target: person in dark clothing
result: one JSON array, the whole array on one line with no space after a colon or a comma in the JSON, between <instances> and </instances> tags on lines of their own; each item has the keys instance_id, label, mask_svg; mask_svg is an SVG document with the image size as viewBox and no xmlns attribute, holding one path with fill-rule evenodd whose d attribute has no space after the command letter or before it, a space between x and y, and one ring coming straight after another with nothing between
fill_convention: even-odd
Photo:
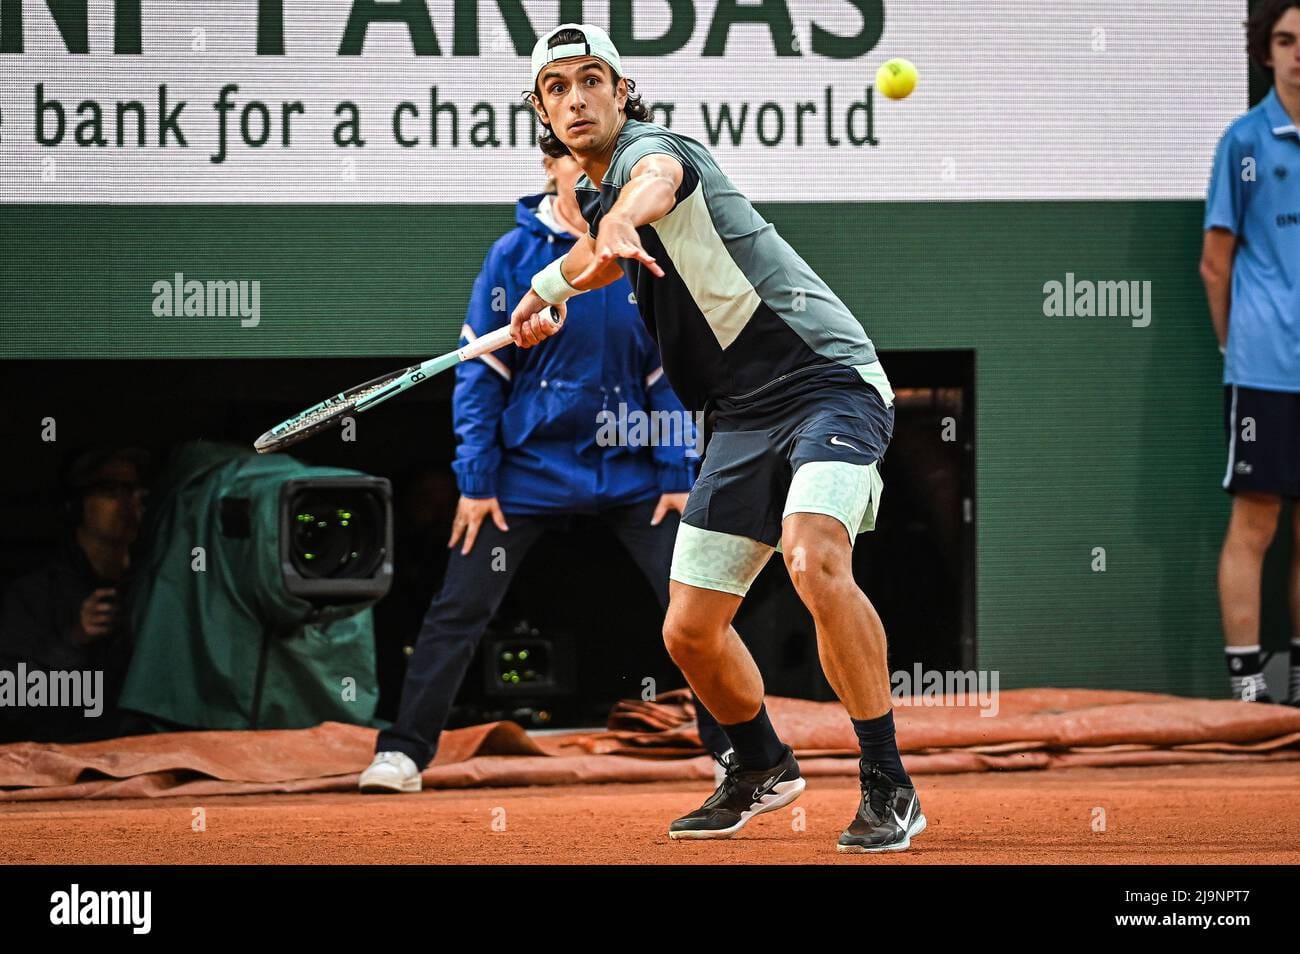
<instances>
[{"instance_id":1,"label":"person in dark clothing","mask_svg":"<svg viewBox=\"0 0 1300 954\"><path fill-rule=\"evenodd\" d=\"M10 584L0 607L0 733L6 740L79 741L113 737L124 724L114 705L130 658L130 642L120 598L131 567L130 548L140 532L145 491L142 481L149 457L142 450L120 450L86 452L74 460L64 480L73 532L50 561ZM76 686L78 699L56 698L55 685Z\"/></svg>"}]
</instances>

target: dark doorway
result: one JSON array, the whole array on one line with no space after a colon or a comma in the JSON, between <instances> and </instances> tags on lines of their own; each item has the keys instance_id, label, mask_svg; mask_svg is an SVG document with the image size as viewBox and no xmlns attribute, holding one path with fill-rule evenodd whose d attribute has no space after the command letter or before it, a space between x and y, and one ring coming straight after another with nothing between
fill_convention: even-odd
<instances>
[{"instance_id":1,"label":"dark doorway","mask_svg":"<svg viewBox=\"0 0 1300 954\"><path fill-rule=\"evenodd\" d=\"M61 524L58 475L68 456L87 445L142 445L161 461L175 444L198 438L246 444L271 425L325 395L408 363L416 356L373 359L305 359L4 362L0 364L10 422L17 425L11 464L0 476L0 586L39 561L57 546ZM885 495L877 531L859 538L854 572L880 613L890 636L890 668L967 669L975 665L974 470L974 352L891 352L882 356L897 394L895 434L884 463ZM537 638L554 647L548 659L561 678L560 691L538 698L489 692L499 661L482 651L461 694L457 722L499 714L554 725L600 722L614 700L641 695L649 679L659 692L684 684L662 647L658 606L638 570L610 534L594 520L576 519L570 532L544 537L522 567L485 646ZM328 434L308 440L290 452L308 464L347 467L390 478L394 485L396 577L393 590L374 610L383 718L393 717L407 654L445 567L447 537L457 494L449 467L454 451L451 411L452 377L445 375L360 418L354 443ZM778 557L760 575L735 624L765 673L770 693L814 699L833 698L818 665L813 628ZM57 442L41 441L42 420L57 421Z\"/></svg>"}]
</instances>

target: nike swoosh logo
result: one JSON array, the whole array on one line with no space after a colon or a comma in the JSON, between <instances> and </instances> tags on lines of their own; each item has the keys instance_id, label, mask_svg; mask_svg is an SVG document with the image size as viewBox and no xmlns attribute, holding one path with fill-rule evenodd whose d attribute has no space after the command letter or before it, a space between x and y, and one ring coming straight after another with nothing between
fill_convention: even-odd
<instances>
[{"instance_id":1,"label":"nike swoosh logo","mask_svg":"<svg viewBox=\"0 0 1300 954\"><path fill-rule=\"evenodd\" d=\"M779 774L768 779L754 790L752 800L756 802L760 801L763 796L770 793L781 776Z\"/></svg>"},{"instance_id":2,"label":"nike swoosh logo","mask_svg":"<svg viewBox=\"0 0 1300 954\"><path fill-rule=\"evenodd\" d=\"M830 439L830 443L833 445L846 447L860 453L863 452L854 445L839 439L838 436L834 436Z\"/></svg>"},{"instance_id":3,"label":"nike swoosh logo","mask_svg":"<svg viewBox=\"0 0 1300 954\"><path fill-rule=\"evenodd\" d=\"M904 831L908 831L908 823L902 818L900 818L896 811L891 808L891 812L897 825ZM910 817L911 811L910 806L905 815Z\"/></svg>"}]
</instances>

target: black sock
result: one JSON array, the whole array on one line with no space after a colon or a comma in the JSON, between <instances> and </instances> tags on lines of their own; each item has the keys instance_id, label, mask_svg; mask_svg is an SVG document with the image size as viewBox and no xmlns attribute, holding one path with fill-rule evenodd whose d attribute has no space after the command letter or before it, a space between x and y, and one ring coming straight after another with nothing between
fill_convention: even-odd
<instances>
[{"instance_id":1,"label":"black sock","mask_svg":"<svg viewBox=\"0 0 1300 954\"><path fill-rule=\"evenodd\" d=\"M786 747L775 733L763 703L754 718L742 723L721 726L730 741L740 766L747 770L761 770L773 767L784 758Z\"/></svg>"},{"instance_id":2,"label":"black sock","mask_svg":"<svg viewBox=\"0 0 1300 954\"><path fill-rule=\"evenodd\" d=\"M1225 655L1230 675L1231 694L1233 698L1245 701L1255 701L1267 695L1267 688L1262 670L1260 645L1246 647L1225 647Z\"/></svg>"},{"instance_id":3,"label":"black sock","mask_svg":"<svg viewBox=\"0 0 1300 954\"><path fill-rule=\"evenodd\" d=\"M884 774L899 785L912 786L911 781L903 766L897 746L893 714L892 709L883 715L873 719L851 720L861 748L863 761L877 763Z\"/></svg>"},{"instance_id":4,"label":"black sock","mask_svg":"<svg viewBox=\"0 0 1300 954\"><path fill-rule=\"evenodd\" d=\"M694 702L697 718L697 730L702 744L710 753L721 756L731 747L731 742L716 720L700 700L696 697Z\"/></svg>"},{"instance_id":5,"label":"black sock","mask_svg":"<svg viewBox=\"0 0 1300 954\"><path fill-rule=\"evenodd\" d=\"M1289 701L1296 704L1300 704L1300 635L1292 639L1290 646Z\"/></svg>"}]
</instances>

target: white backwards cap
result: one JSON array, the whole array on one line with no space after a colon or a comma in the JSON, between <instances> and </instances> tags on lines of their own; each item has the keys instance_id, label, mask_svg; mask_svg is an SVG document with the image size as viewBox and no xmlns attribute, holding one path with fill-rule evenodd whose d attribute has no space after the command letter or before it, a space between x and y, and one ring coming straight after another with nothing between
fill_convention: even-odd
<instances>
[{"instance_id":1,"label":"white backwards cap","mask_svg":"<svg viewBox=\"0 0 1300 954\"><path fill-rule=\"evenodd\" d=\"M606 32L593 24L566 23L558 26L541 37L533 49L531 62L535 85L542 70L551 62L575 57L590 56L598 58L608 64L617 76L622 76L621 61L617 50ZM561 44L552 48L547 47L551 38L565 30L574 30L582 33L583 39L577 42Z\"/></svg>"}]
</instances>

